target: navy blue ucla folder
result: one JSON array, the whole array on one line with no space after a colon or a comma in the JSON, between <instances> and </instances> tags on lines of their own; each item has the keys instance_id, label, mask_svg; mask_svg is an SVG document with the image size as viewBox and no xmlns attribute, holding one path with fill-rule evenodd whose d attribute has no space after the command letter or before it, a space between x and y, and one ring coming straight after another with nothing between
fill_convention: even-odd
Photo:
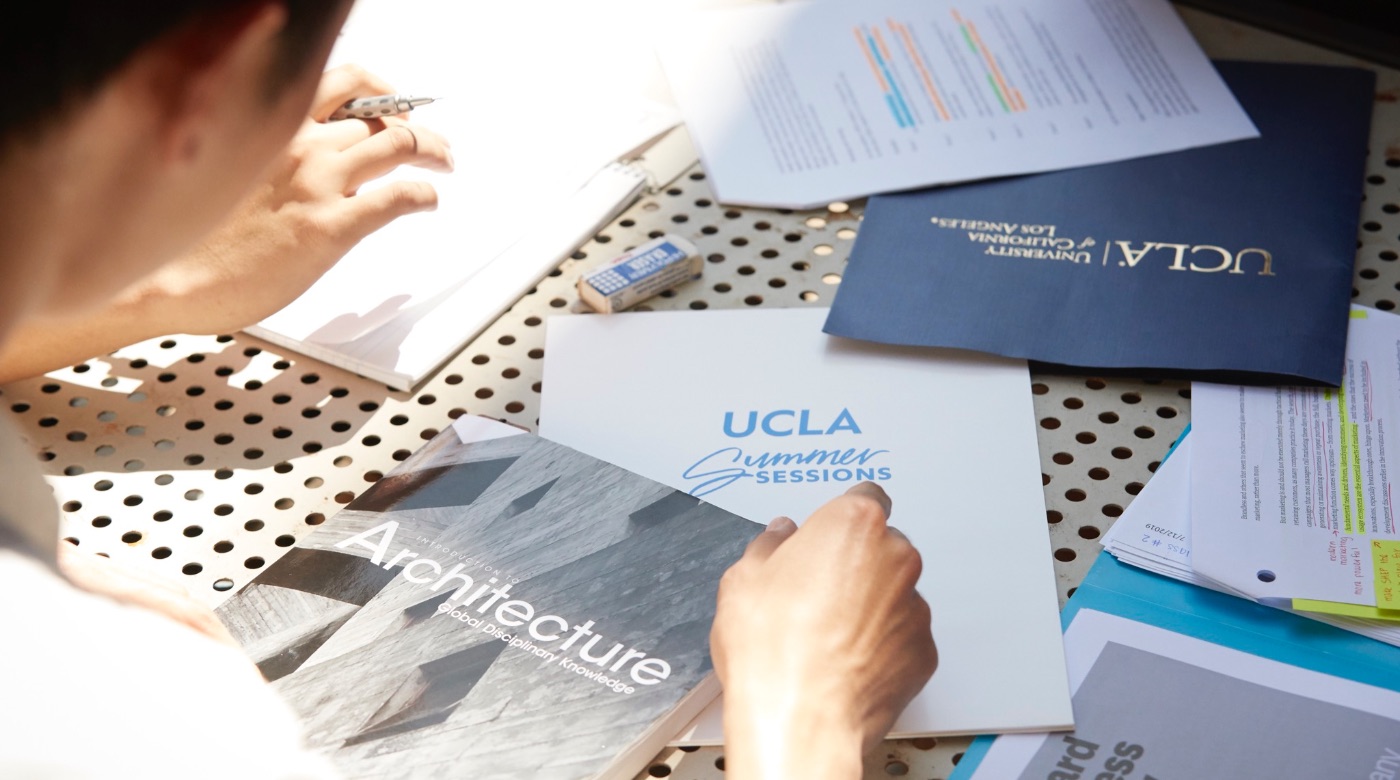
<instances>
[{"instance_id":1,"label":"navy blue ucla folder","mask_svg":"<svg viewBox=\"0 0 1400 780\"><path fill-rule=\"evenodd\" d=\"M962 348L1107 373L1123 371L1231 382L1337 384L1341 376L1375 75L1361 68L1219 61L1217 68L1262 133L1262 137L1177 153L1065 171L875 197L869 201L852 256L823 330L832 335L893 344Z\"/></svg>"}]
</instances>

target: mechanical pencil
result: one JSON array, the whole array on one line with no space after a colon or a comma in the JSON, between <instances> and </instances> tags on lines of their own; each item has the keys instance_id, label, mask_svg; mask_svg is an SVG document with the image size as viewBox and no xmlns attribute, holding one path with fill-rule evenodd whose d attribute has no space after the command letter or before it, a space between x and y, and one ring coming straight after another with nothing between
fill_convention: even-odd
<instances>
[{"instance_id":1,"label":"mechanical pencil","mask_svg":"<svg viewBox=\"0 0 1400 780\"><path fill-rule=\"evenodd\" d=\"M432 103L441 98L419 97L400 95L382 95L350 100L328 117L332 121L354 118L369 119L402 114L411 111L415 108Z\"/></svg>"}]
</instances>

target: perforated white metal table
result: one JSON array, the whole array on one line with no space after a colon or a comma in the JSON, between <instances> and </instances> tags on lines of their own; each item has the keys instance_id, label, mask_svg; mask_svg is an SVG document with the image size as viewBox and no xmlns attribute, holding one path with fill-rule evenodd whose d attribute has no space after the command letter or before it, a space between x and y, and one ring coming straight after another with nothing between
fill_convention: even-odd
<instances>
[{"instance_id":1,"label":"perforated white metal table","mask_svg":"<svg viewBox=\"0 0 1400 780\"><path fill-rule=\"evenodd\" d=\"M704 278L644 306L655 309L829 306L859 227L862 203L839 203L808 211L727 208L715 202L698 165L662 192L644 198L590 241L413 393L403 393L239 334L216 337L176 336L148 341L64 370L0 388L0 400L38 451L63 511L63 535L84 548L179 578L195 593L215 605L456 417L473 412L536 428L546 317L572 315L575 279L583 270L665 231L690 237L707 257ZM1033 375L1047 519L1061 599L1068 598L1099 551L1099 539L1139 491L1190 417L1190 385L1181 382ZM1356 302L1393 311L1400 293L1400 72L1380 68L1353 295ZM1211 57L1363 64L1351 58L1183 8L1181 13ZM889 741L867 761L867 778L907 775L925 780L947 778L969 741L963 738ZM641 777L723 778L722 749L666 750Z\"/></svg>"}]
</instances>

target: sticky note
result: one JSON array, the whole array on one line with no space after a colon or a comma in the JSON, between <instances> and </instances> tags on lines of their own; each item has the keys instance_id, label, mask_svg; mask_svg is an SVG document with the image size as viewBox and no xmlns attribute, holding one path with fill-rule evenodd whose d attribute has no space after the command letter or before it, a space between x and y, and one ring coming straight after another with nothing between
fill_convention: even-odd
<instances>
[{"instance_id":1,"label":"sticky note","mask_svg":"<svg viewBox=\"0 0 1400 780\"><path fill-rule=\"evenodd\" d=\"M1297 611L1312 612L1347 617L1400 622L1400 608L1394 609L1384 609L1376 607L1336 602L1305 599L1292 599L1292 608Z\"/></svg>"}]
</instances>

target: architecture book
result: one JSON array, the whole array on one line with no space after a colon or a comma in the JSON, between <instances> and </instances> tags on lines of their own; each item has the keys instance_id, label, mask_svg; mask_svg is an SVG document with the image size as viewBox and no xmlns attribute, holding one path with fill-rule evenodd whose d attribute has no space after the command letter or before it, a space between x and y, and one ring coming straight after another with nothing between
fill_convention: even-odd
<instances>
[{"instance_id":1,"label":"architecture book","mask_svg":"<svg viewBox=\"0 0 1400 780\"><path fill-rule=\"evenodd\" d=\"M1167 780L1171 778L1393 778L1400 774L1400 649L1257 604L1134 569L1104 553L1064 608L1065 640L1077 724L1073 733L1021 734L978 739L964 755L949 780Z\"/></svg>"},{"instance_id":2,"label":"architecture book","mask_svg":"<svg viewBox=\"0 0 1400 780\"><path fill-rule=\"evenodd\" d=\"M825 329L829 334L885 343L972 349L1056 365L1242 382L1336 384L1340 381L1376 74L1352 67L1221 61L1219 71L1262 133L1259 138L1158 156L1047 174L871 198Z\"/></svg>"},{"instance_id":3,"label":"architecture book","mask_svg":"<svg viewBox=\"0 0 1400 780\"><path fill-rule=\"evenodd\" d=\"M327 753L347 777L577 780L583 778L631 778L718 692L707 650L719 579L763 526L609 464L485 418L463 417L304 539L217 610L272 685L302 717L311 748Z\"/></svg>"},{"instance_id":4,"label":"architecture book","mask_svg":"<svg viewBox=\"0 0 1400 780\"><path fill-rule=\"evenodd\" d=\"M859 480L880 484L894 501L891 523L906 535L924 557L918 591L930 603L940 669L893 725L894 736L996 733L1069 728L1072 724L1029 378L1025 362L964 352L889 347L831 338L821 332L824 308L634 313L553 317L548 322L540 434L627 468L761 523L783 514L800 522ZM720 706L714 705L676 741L687 745L722 742Z\"/></svg>"}]
</instances>

